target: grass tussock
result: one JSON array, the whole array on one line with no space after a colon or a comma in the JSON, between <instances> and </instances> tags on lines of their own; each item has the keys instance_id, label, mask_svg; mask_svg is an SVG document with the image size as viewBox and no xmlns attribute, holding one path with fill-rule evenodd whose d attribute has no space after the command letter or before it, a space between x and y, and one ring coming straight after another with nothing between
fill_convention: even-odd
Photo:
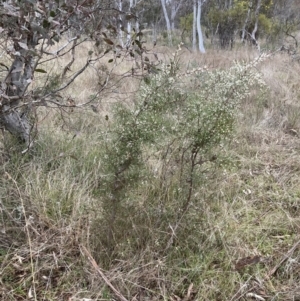
<instances>
[{"instance_id":1,"label":"grass tussock","mask_svg":"<svg viewBox=\"0 0 300 301\"><path fill-rule=\"evenodd\" d=\"M223 53L212 51L204 56L191 54L184 49L179 62L179 74L184 74L188 68L208 67L192 82L182 76L169 93L168 86L158 94L154 102L138 106L140 81L133 82L129 77L119 83L116 93L110 90L98 103L98 113L89 108L61 111L40 111L38 140L33 150L21 156L22 149L5 132L2 140L0 178L0 295L2 300L109 300L231 300L295 300L300 295L299 284L300 169L299 164L299 100L300 90L297 84L300 66L282 53L277 53L265 59L255 67L266 84L264 90L255 86L225 114L223 123L215 123L229 130L218 139L194 134L193 119L184 113L203 114L197 109L197 101L189 103L182 89L187 86L191 94L204 95L202 100L219 94L217 85L205 95L205 85L199 89L198 83L210 82L206 72L228 70L235 60L250 62L257 54L252 50ZM76 87L65 92L67 96L82 100L98 90L95 76L102 65L99 61L91 72L76 81ZM193 166L189 154L195 154L192 146L199 146L201 164ZM208 105L202 120L209 114L211 122L219 122ZM118 66L120 73L127 69L127 64ZM122 100L122 105L117 108L111 104ZM130 115L137 107L143 112ZM171 92L172 98L164 102Z\"/></svg>"}]
</instances>

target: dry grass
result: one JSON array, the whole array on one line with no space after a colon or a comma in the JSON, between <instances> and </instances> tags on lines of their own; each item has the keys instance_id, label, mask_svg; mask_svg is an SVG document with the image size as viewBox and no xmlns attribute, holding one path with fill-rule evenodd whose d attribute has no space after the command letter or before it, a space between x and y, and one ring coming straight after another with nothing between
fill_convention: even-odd
<instances>
[{"instance_id":1,"label":"dry grass","mask_svg":"<svg viewBox=\"0 0 300 301\"><path fill-rule=\"evenodd\" d=\"M188 219L182 221L174 239L174 245L166 251L166 246L173 229L165 220L166 228L161 228L158 220L160 199L165 199L166 210L177 211L168 192L159 190L159 180L136 187L129 194L115 233L113 251L109 248L112 242L104 240L110 224L103 224L102 198L99 193L101 189L103 140L111 120L105 120L104 115L111 114L111 101L132 101L132 96L139 83L128 77L116 85L117 93L110 90L98 101L98 114L89 109L74 110L64 117L58 112L53 112L40 119L40 137L34 154L21 157L15 144L6 134L1 152L0 209L0 295L2 300L102 300L117 299L108 284L97 272L97 267L92 266L81 246L86 247L103 270L109 283L128 300L249 300L256 297L260 300L295 300L300 294L299 288L300 250L296 244L299 240L300 215L299 120L299 82L300 65L284 54L278 53L263 62L259 67L269 88L267 97L254 94L241 105L234 138L224 150L224 156L212 170L207 179L195 192L199 201L194 204ZM188 66L206 66L211 69L228 67L236 60L250 60L257 55L252 49L233 52L209 51L205 56L193 54L186 50L182 53L183 70ZM107 62L100 62L76 80L75 85L64 92L65 97L73 97L78 104L97 92L99 71ZM116 67L115 77L123 73L132 63L128 63ZM156 50L160 60L165 57L166 49L162 47ZM90 47L86 46L80 49L78 57L84 57ZM151 168L159 168L161 162L156 162L152 157ZM54 67L54 71L67 63L61 60ZM84 61L80 59L73 68L78 69Z\"/></svg>"}]
</instances>

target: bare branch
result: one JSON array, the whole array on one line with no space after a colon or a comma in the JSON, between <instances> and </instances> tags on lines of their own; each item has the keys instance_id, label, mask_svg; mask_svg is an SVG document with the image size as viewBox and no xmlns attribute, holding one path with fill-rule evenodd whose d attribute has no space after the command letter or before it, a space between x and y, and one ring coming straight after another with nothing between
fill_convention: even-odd
<instances>
[{"instance_id":1,"label":"bare branch","mask_svg":"<svg viewBox=\"0 0 300 301\"><path fill-rule=\"evenodd\" d=\"M59 88L53 91L46 96L46 97L57 93L58 92L59 92L65 89L72 83L73 83L76 78L85 71L85 70L89 65L91 61L92 60L87 60L86 64L79 70L73 75L69 81Z\"/></svg>"},{"instance_id":2,"label":"bare branch","mask_svg":"<svg viewBox=\"0 0 300 301\"><path fill-rule=\"evenodd\" d=\"M72 56L70 61L65 67L61 76L62 80L64 78L68 70L69 72L70 68L74 62L75 60L75 54L76 44L78 37L75 37L77 38L73 40L73 45L71 49L72 49L71 53L71 57Z\"/></svg>"},{"instance_id":3,"label":"bare branch","mask_svg":"<svg viewBox=\"0 0 300 301\"><path fill-rule=\"evenodd\" d=\"M44 53L48 55L58 56L60 52L66 48L67 46L71 44L71 42L76 41L78 40L78 36L75 37L70 39L66 44L62 46L56 51L51 53L52 52L48 52L42 49L42 53ZM74 45L73 46L74 48Z\"/></svg>"}]
</instances>

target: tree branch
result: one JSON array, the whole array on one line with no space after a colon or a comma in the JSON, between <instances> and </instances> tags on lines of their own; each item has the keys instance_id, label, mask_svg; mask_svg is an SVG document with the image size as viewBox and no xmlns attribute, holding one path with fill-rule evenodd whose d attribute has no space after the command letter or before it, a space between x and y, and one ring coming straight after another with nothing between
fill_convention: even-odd
<instances>
[{"instance_id":1,"label":"tree branch","mask_svg":"<svg viewBox=\"0 0 300 301\"><path fill-rule=\"evenodd\" d=\"M88 60L84 66L73 75L69 81L59 88L53 91L46 96L46 97L57 93L58 92L63 90L69 86L79 75L85 71L85 70L89 65L91 61L92 60Z\"/></svg>"}]
</instances>

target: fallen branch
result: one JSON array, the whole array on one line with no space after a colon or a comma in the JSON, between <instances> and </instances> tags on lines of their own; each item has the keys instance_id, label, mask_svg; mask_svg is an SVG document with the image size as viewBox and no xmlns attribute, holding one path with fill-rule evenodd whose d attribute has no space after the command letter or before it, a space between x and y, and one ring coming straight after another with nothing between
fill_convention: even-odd
<instances>
[{"instance_id":1,"label":"fallen branch","mask_svg":"<svg viewBox=\"0 0 300 301\"><path fill-rule=\"evenodd\" d=\"M124 301L128 301L111 283L101 270L92 256L89 252L84 246L80 246L81 253L84 253L88 258L90 262L94 268L101 277L119 299L119 300Z\"/></svg>"}]
</instances>

